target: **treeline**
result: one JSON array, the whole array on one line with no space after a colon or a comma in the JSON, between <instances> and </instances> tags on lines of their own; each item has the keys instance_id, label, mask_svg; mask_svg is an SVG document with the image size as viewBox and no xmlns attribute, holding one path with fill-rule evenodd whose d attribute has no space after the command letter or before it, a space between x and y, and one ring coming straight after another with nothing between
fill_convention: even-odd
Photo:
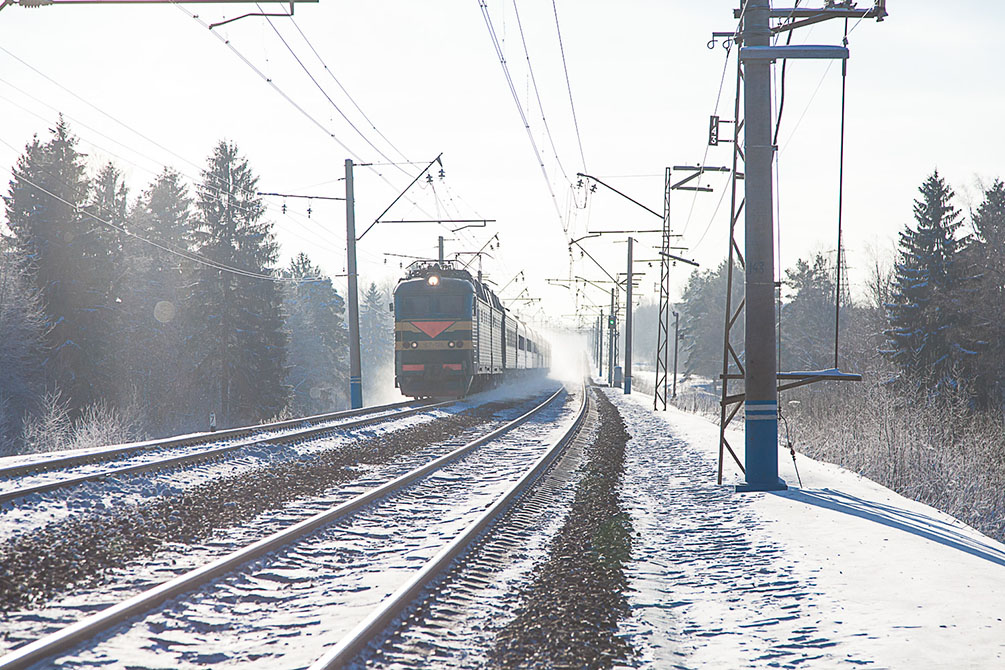
<instances>
[{"instance_id":1,"label":"treeline","mask_svg":"<svg viewBox=\"0 0 1005 670\"><path fill-rule=\"evenodd\" d=\"M888 267L877 260L868 274L865 294L854 300L841 296L839 365L842 371L861 372L862 382L825 382L781 393L779 407L787 422L782 439L791 440L798 451L842 465L911 498L933 505L999 540L1005 540L1005 328L1005 187L1000 179L983 188L978 205L964 215L946 181L936 172L925 180L914 203L913 220L901 230L895 261ZM780 317L782 370L826 369L834 366L835 274L833 264L819 254L786 271ZM680 305L683 339L682 367L694 375L717 381L721 368L725 266L692 274ZM689 389L676 400L681 407L718 412L718 396ZM743 360L741 323L733 343Z\"/></svg>"},{"instance_id":2,"label":"treeline","mask_svg":"<svg viewBox=\"0 0 1005 670\"><path fill-rule=\"evenodd\" d=\"M963 390L977 407L1001 407L1005 401L1005 212L1005 184L998 179L984 189L980 203L966 218L955 204L956 194L936 171L920 187L914 206L914 221L900 232L897 257L889 270L877 262L868 275L866 295L852 299L845 283L842 287L838 360L842 370L881 374L884 382L924 397ZM780 369L785 370L821 370L835 366L835 268L830 260L819 254L799 261L785 272L778 316ZM727 267L725 261L715 269L693 272L676 307L681 314L681 369L686 373L717 380L722 367L722 341ZM733 305L738 305L743 293L743 270L735 266ZM743 323L733 329L733 346L743 359Z\"/></svg>"},{"instance_id":3,"label":"treeline","mask_svg":"<svg viewBox=\"0 0 1005 670\"><path fill-rule=\"evenodd\" d=\"M133 198L118 167L108 162L91 177L72 131L61 117L44 140L34 137L16 163L5 200L7 230L0 243L0 454L81 446L104 441L206 428L211 412L220 427L265 420L278 415L316 413L346 407L348 359L344 300L328 277L303 253L281 268L278 245L249 162L232 142L220 141L211 151L197 183L188 185L177 171L167 168ZM393 348L386 293L372 284L360 306L367 353L382 356Z\"/></svg>"}]
</instances>

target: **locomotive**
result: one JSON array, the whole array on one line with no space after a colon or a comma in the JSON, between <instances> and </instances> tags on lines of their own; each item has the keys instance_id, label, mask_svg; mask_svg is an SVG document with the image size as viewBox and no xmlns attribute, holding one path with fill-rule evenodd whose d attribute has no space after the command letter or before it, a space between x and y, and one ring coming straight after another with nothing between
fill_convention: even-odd
<instances>
[{"instance_id":1,"label":"locomotive","mask_svg":"<svg viewBox=\"0 0 1005 670\"><path fill-rule=\"evenodd\" d=\"M484 283L450 261L441 262L417 261L411 265L394 290L395 340L395 383L403 395L414 397L459 397L494 385L504 377L520 372L545 370L550 367L550 346L545 340L506 310L498 298Z\"/></svg>"}]
</instances>

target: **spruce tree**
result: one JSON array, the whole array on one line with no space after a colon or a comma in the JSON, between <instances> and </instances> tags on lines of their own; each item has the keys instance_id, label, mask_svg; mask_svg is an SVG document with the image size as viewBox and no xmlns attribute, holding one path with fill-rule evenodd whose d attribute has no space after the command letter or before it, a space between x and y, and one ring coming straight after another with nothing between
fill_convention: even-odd
<instances>
[{"instance_id":1,"label":"spruce tree","mask_svg":"<svg viewBox=\"0 0 1005 670\"><path fill-rule=\"evenodd\" d=\"M263 220L265 208L257 193L257 180L248 163L232 142L220 141L213 150L196 191L197 214L194 229L195 248L199 255L216 263L219 267L198 266L194 273L194 282L185 307L192 382L202 390L207 412L215 412L220 425L231 425L269 418L286 408L289 391L284 382L287 336L283 326L282 295L277 283L270 280L279 252L269 223Z\"/></svg>"},{"instance_id":2,"label":"spruce tree","mask_svg":"<svg viewBox=\"0 0 1005 670\"><path fill-rule=\"evenodd\" d=\"M59 388L73 412L101 399L110 387L108 344L114 320L111 316L114 304L112 284L120 256L118 233L86 212L101 218L117 218L112 201L106 201L107 190L99 189L88 202L89 184L85 171L84 156L77 151L77 141L61 116L44 144L35 137L18 160L5 202L8 224L14 235L13 246L28 263L28 271L43 300L47 319L47 358L45 364L47 383L51 388Z\"/></svg>"},{"instance_id":3,"label":"spruce tree","mask_svg":"<svg viewBox=\"0 0 1005 670\"><path fill-rule=\"evenodd\" d=\"M349 407L348 389L347 332L344 320L345 304L327 277L310 260L306 254L300 253L282 273L293 280L285 286L287 323L289 335L287 384L292 388L292 409L298 415L309 415Z\"/></svg>"},{"instance_id":4,"label":"spruce tree","mask_svg":"<svg viewBox=\"0 0 1005 670\"><path fill-rule=\"evenodd\" d=\"M974 267L980 269L978 297L973 303L976 312L975 325L979 332L978 337L984 348L981 353L978 380L978 389L982 394L981 400L1000 404L1005 403L1005 324L1002 317L1005 312L1005 183L996 179L993 184L985 190L984 199L972 216L972 221L976 237L971 256Z\"/></svg>"},{"instance_id":5,"label":"spruce tree","mask_svg":"<svg viewBox=\"0 0 1005 670\"><path fill-rule=\"evenodd\" d=\"M185 417L189 410L184 378L178 365L182 355L182 310L185 279L192 274L192 264L177 255L134 237L124 239L126 254L123 270L119 325L116 350L121 373L147 409L152 428L160 432L170 432L187 428ZM189 243L191 198L178 173L166 167L136 202L129 215L128 230L139 237L171 249L186 250Z\"/></svg>"},{"instance_id":6,"label":"spruce tree","mask_svg":"<svg viewBox=\"0 0 1005 670\"><path fill-rule=\"evenodd\" d=\"M914 204L915 227L908 226L900 235L900 254L894 273L891 303L886 306L889 326L886 332L888 343L884 351L900 369L902 379L915 386L932 390L945 386L955 387L958 379L967 374L976 355L973 344L965 345L971 320L968 303L973 300L973 288L963 256L965 240L956 237L962 222L960 213L952 203L954 192L935 170L919 189L921 196Z\"/></svg>"},{"instance_id":7,"label":"spruce tree","mask_svg":"<svg viewBox=\"0 0 1005 670\"><path fill-rule=\"evenodd\" d=\"M25 262L14 249L9 248L7 238L0 238L0 372L0 456L12 455L21 452L20 436L23 419L30 413L39 410L44 393L45 382L43 369L46 319L39 292L31 282L25 268Z\"/></svg>"}]
</instances>

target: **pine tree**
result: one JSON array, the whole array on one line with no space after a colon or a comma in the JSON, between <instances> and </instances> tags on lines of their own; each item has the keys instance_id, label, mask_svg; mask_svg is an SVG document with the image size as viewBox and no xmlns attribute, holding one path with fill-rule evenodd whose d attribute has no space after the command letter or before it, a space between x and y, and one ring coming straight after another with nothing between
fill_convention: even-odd
<instances>
[{"instance_id":1,"label":"pine tree","mask_svg":"<svg viewBox=\"0 0 1005 670\"><path fill-rule=\"evenodd\" d=\"M127 237L124 242L126 253L123 271L119 326L116 350L122 378L128 380L131 387L147 409L153 427L160 433L186 429L185 415L189 410L183 375L177 363L181 360L183 335L181 314L185 277L192 274L191 264L176 255L136 238ZM186 250L188 246L191 199L178 173L166 168L139 198L130 212L128 224L129 232L172 249Z\"/></svg>"},{"instance_id":2,"label":"pine tree","mask_svg":"<svg viewBox=\"0 0 1005 670\"><path fill-rule=\"evenodd\" d=\"M45 367L48 386L60 389L74 412L100 399L110 388L108 344L114 320L111 316L114 304L112 284L120 256L119 237L114 230L85 211L101 218L116 218L116 188L111 171L101 175L111 181L101 182L88 203L89 186L82 155L76 149L77 141L61 116L44 145L35 137L18 160L5 201L9 226L14 235L13 246L28 263L28 271L41 294L47 317L47 357Z\"/></svg>"},{"instance_id":3,"label":"pine tree","mask_svg":"<svg viewBox=\"0 0 1005 670\"><path fill-rule=\"evenodd\" d=\"M976 356L973 344L965 345L967 332L971 319L967 303L973 300L972 282L962 255L966 242L956 236L962 222L960 213L952 203L954 192L935 171L920 188L921 198L915 201L914 212L916 228L907 227L900 235L900 257L895 269L891 303L887 305L889 327L887 331L888 345L884 351L899 368L905 381L923 388L936 389L945 385L956 386L957 380L967 373Z\"/></svg>"},{"instance_id":4,"label":"pine tree","mask_svg":"<svg viewBox=\"0 0 1005 670\"><path fill-rule=\"evenodd\" d=\"M310 260L306 254L300 253L282 273L287 277L304 280L287 284L285 288L286 322L290 340L289 345L287 383L292 389L292 408L297 415L309 415L349 407L348 389L347 332L344 320L345 304L334 288L331 281Z\"/></svg>"},{"instance_id":5,"label":"pine tree","mask_svg":"<svg viewBox=\"0 0 1005 670\"><path fill-rule=\"evenodd\" d=\"M213 150L197 190L197 210L194 235L196 252L223 268L200 266L195 271L193 288L186 301L187 350L194 356L190 367L193 381L203 392L208 412L214 411L221 425L242 423L272 417L287 406L288 390L284 383L287 336L283 327L282 294L275 281L247 274L270 275L278 256L278 247L271 230L271 223L263 221L264 206L257 194L257 179L233 142L220 141Z\"/></svg>"}]
</instances>

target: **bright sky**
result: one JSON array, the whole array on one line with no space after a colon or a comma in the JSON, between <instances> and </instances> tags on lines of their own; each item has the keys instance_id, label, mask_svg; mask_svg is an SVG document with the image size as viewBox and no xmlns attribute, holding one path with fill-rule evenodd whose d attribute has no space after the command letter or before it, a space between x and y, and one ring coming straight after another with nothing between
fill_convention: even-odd
<instances>
[{"instance_id":1,"label":"bright sky","mask_svg":"<svg viewBox=\"0 0 1005 670\"><path fill-rule=\"evenodd\" d=\"M250 160L264 191L341 196L347 146L359 161L426 163L442 151L446 176L411 192L422 210L403 200L388 215L396 219L443 217L496 219L498 223L454 233L434 224L380 224L359 243L364 278L392 281L404 260L384 253L432 257L439 233L448 237L447 252L475 250L497 232L502 245L485 260L485 271L500 286L524 269L529 293L543 302L521 308L557 317L573 313L575 304L605 303L600 290L585 287L583 298L544 279L570 276L566 239L590 230L658 227L658 219L600 187L583 209L584 192L572 192L576 172L583 170L551 2L516 2L555 151L545 133L511 0L485 0L554 193L554 203L507 84L478 2L471 0L324 1L296 6L295 21L274 18L272 23L338 107L368 139L361 138L310 80L265 18L248 18L210 31L202 24L256 10L254 5L6 7L0 14L0 164L9 168L34 132L44 136L60 110L68 117L95 169L109 159L121 167L135 196L166 163L194 181L214 143L222 137L235 141ZM852 23L847 102L845 236L853 282L861 283L876 251L887 254L910 215L917 187L935 167L976 206L976 180L1004 176L1005 137L994 123L1005 115L1002 75L992 47L1005 23L1005 3L988 0L951 4L929 0L889 1L887 21ZM557 9L586 171L661 211L664 166L687 163L730 164L730 145L707 148L708 117L715 110L727 52L705 47L713 31L733 30L733 1L635 0L619 3L558 0ZM841 66L802 61L789 65L779 159L780 266L835 247ZM285 259L304 250L331 275L345 272L344 204L305 201L268 199ZM689 256L710 267L725 256L729 203L725 176L708 176L714 194L674 193L671 217ZM389 204L419 167L384 165L356 170L357 224L360 232ZM609 272L624 271L625 245L611 236L583 242ZM794 43L839 44L843 25L836 21L796 32ZM726 68L718 109L723 118L733 118L735 49ZM576 252L572 272L598 281L604 274ZM347 99L298 32L298 27L369 120ZM658 236L641 236L636 258L655 258ZM653 299L658 266L641 283L642 298ZM672 277L676 294L689 270L677 266ZM518 280L503 295L517 297L525 286ZM272 81L267 83L242 58Z\"/></svg>"}]
</instances>

